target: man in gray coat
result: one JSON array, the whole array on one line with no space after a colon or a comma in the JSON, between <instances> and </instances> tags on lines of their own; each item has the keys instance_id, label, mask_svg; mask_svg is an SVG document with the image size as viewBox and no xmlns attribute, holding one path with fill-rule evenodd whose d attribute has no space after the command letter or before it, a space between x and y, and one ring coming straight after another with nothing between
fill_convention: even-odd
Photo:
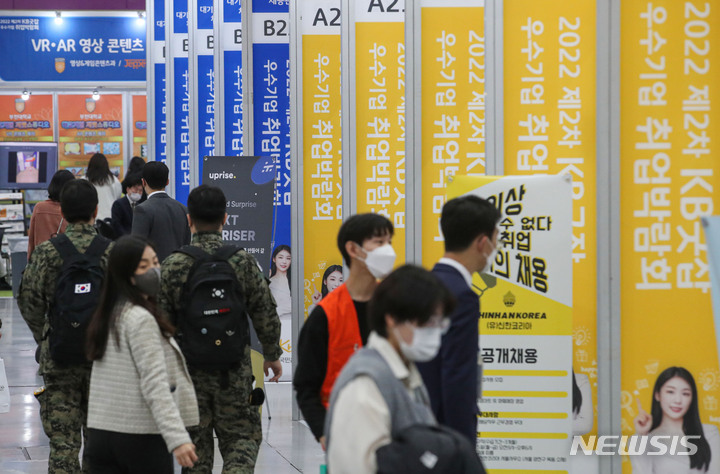
<instances>
[{"instance_id":1,"label":"man in gray coat","mask_svg":"<svg viewBox=\"0 0 720 474\"><path fill-rule=\"evenodd\" d=\"M181 247L190 243L191 234L187 219L187 210L185 206L171 197L165 192L165 188L169 183L169 170L165 164L158 161L146 163L142 172L142 184L149 199L135 207L131 234L145 237L155 244L157 256L160 261Z\"/></svg>"}]
</instances>

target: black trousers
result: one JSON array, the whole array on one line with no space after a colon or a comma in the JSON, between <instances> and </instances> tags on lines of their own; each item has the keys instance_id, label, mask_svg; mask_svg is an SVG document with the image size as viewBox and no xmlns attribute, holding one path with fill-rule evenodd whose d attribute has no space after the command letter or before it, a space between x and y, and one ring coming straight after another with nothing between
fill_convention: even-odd
<instances>
[{"instance_id":1,"label":"black trousers","mask_svg":"<svg viewBox=\"0 0 720 474\"><path fill-rule=\"evenodd\" d=\"M172 454L168 452L167 445L160 434L130 434L94 429L88 429L88 435L87 458L91 474L173 474L174 470Z\"/></svg>"}]
</instances>

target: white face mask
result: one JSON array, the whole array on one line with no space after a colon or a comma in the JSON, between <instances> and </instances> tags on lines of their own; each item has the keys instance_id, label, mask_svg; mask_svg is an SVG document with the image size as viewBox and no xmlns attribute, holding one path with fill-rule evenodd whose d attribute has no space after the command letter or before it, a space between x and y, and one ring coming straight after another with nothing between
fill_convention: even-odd
<instances>
[{"instance_id":1,"label":"white face mask","mask_svg":"<svg viewBox=\"0 0 720 474\"><path fill-rule=\"evenodd\" d=\"M487 273L489 272L491 267L495 260L498 250L498 248L499 247L495 246L490 254L486 257L486 261L485 265L481 271L478 273Z\"/></svg>"},{"instance_id":2,"label":"white face mask","mask_svg":"<svg viewBox=\"0 0 720 474\"><path fill-rule=\"evenodd\" d=\"M395 329L395 335L399 342L402 354L409 360L416 362L426 362L431 360L437 356L441 345L442 331L441 327L413 327L413 339L411 344L407 344L400 335L397 326Z\"/></svg>"},{"instance_id":3,"label":"white face mask","mask_svg":"<svg viewBox=\"0 0 720 474\"><path fill-rule=\"evenodd\" d=\"M141 193L128 193L128 198L131 202L135 203L139 201L141 199L142 195Z\"/></svg>"},{"instance_id":4,"label":"white face mask","mask_svg":"<svg viewBox=\"0 0 720 474\"><path fill-rule=\"evenodd\" d=\"M370 251L366 251L366 256L364 262L373 276L378 279L383 279L392 272L396 257L393 247L389 244L385 244Z\"/></svg>"}]
</instances>

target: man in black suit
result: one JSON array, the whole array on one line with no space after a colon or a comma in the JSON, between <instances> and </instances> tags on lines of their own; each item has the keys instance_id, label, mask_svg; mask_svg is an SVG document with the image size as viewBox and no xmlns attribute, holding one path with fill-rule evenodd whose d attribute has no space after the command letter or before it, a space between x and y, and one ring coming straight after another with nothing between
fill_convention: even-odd
<instances>
[{"instance_id":1,"label":"man in black suit","mask_svg":"<svg viewBox=\"0 0 720 474\"><path fill-rule=\"evenodd\" d=\"M134 209L139 203L144 202L142 198L143 194L142 175L138 172L129 174L124 178L123 183L126 187L126 194L113 203L111 211L111 222L116 238L126 235L131 234Z\"/></svg>"},{"instance_id":2,"label":"man in black suit","mask_svg":"<svg viewBox=\"0 0 720 474\"><path fill-rule=\"evenodd\" d=\"M477 438L478 354L480 305L478 296L472 289L472 274L476 272L487 272L494 259L498 235L497 225L501 217L499 211L488 201L476 196L464 196L448 201L443 208L440 223L445 242L445 254L434 267L432 271L455 296L457 303L455 311L450 315L451 323L449 330L443 337L439 354L429 362L417 364L429 393L432 408L439 423L452 428L467 436L475 446Z\"/></svg>"},{"instance_id":3,"label":"man in black suit","mask_svg":"<svg viewBox=\"0 0 720 474\"><path fill-rule=\"evenodd\" d=\"M187 210L185 206L171 197L165 192L165 188L169 183L169 170L165 164L158 161L146 163L142 171L142 183L148 197L145 202L135 207L132 225L132 235L139 235L145 237L155 244L157 256L160 261L181 247L190 243L191 234L187 218Z\"/></svg>"}]
</instances>

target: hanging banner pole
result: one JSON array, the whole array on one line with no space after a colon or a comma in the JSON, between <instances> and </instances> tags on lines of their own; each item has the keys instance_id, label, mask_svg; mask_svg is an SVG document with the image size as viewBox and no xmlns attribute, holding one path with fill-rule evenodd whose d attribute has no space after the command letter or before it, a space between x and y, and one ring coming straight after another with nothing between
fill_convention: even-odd
<instances>
[{"instance_id":1,"label":"hanging banner pole","mask_svg":"<svg viewBox=\"0 0 720 474\"><path fill-rule=\"evenodd\" d=\"M190 54L189 65L189 85L191 100L190 115L191 131L190 135L191 147L190 165L191 187L195 187L199 184L205 156L215 156L215 93L214 46L215 40L213 28L213 0L190 0L189 7L191 30L189 37Z\"/></svg>"},{"instance_id":2,"label":"hanging banner pole","mask_svg":"<svg viewBox=\"0 0 720 474\"><path fill-rule=\"evenodd\" d=\"M421 149L415 155L423 157L420 172L421 191L416 194L421 201L421 230L418 234L422 248L422 264L429 267L441 257L444 251L439 219L445 201L446 183L449 175L485 175L486 167L485 145L486 141L485 61L484 0L421 0L420 25L421 30L419 67L421 112L414 115L416 122L421 116L419 129Z\"/></svg>"},{"instance_id":3,"label":"hanging banner pole","mask_svg":"<svg viewBox=\"0 0 720 474\"><path fill-rule=\"evenodd\" d=\"M169 194L182 203L186 202L190 187L190 132L189 113L190 105L188 59L189 48L188 27L188 7L187 0L166 0L166 15L168 28L166 30L167 58L166 66L167 78L167 110L169 119L167 125L167 145L168 167L170 172L168 190Z\"/></svg>"},{"instance_id":4,"label":"hanging banner pole","mask_svg":"<svg viewBox=\"0 0 720 474\"><path fill-rule=\"evenodd\" d=\"M355 133L354 146L357 213L372 212L387 216L395 226L394 240L401 243L395 245L398 264L405 262L405 225L405 61L404 0L398 0L387 7L375 0L359 0L352 3L354 34L350 39L350 48L355 52L350 64L356 85L350 90L355 100L355 107L348 112L354 120L351 133Z\"/></svg>"},{"instance_id":5,"label":"hanging banner pole","mask_svg":"<svg viewBox=\"0 0 720 474\"><path fill-rule=\"evenodd\" d=\"M166 77L165 56L166 52L165 31L165 0L153 0L148 2L147 21L148 54L147 67L147 113L152 119L148 121L148 134L149 160L167 162L167 144L166 93Z\"/></svg>"},{"instance_id":6,"label":"hanging banner pole","mask_svg":"<svg viewBox=\"0 0 720 474\"><path fill-rule=\"evenodd\" d=\"M252 0L251 24L252 58L251 64L253 80L252 91L253 153L258 156L272 156L277 166L276 192L275 196L274 245L289 245L291 241L290 186L290 150L289 43L289 1L279 0Z\"/></svg>"},{"instance_id":7,"label":"hanging banner pole","mask_svg":"<svg viewBox=\"0 0 720 474\"><path fill-rule=\"evenodd\" d=\"M241 0L215 0L215 9L214 13L215 23L215 109L216 137L216 154L231 156L242 156L244 148L244 110L243 92L245 88L243 72L243 6Z\"/></svg>"}]
</instances>

